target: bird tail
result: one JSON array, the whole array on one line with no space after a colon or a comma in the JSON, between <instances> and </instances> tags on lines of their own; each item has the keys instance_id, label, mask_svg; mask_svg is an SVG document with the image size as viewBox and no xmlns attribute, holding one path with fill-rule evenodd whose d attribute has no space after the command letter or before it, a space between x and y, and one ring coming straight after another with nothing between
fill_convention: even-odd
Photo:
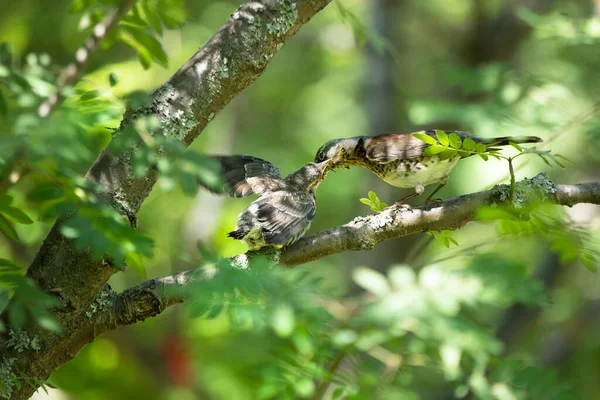
<instances>
[{"instance_id":1,"label":"bird tail","mask_svg":"<svg viewBox=\"0 0 600 400\"><path fill-rule=\"evenodd\" d=\"M233 238L237 240L240 240L244 238L245 237L245 233L241 230L235 230L228 233L227 236Z\"/></svg>"},{"instance_id":2,"label":"bird tail","mask_svg":"<svg viewBox=\"0 0 600 400\"><path fill-rule=\"evenodd\" d=\"M486 139L482 139L481 142L487 146L505 146L510 144L510 142L519 144L528 143L535 143L544 142L541 138L534 136L507 136L505 137L499 137Z\"/></svg>"}]
</instances>

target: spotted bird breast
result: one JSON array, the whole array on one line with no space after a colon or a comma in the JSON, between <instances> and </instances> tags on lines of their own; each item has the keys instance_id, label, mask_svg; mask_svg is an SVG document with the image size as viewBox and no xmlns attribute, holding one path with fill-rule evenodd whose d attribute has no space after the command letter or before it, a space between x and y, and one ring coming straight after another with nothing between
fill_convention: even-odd
<instances>
[{"instance_id":1,"label":"spotted bird breast","mask_svg":"<svg viewBox=\"0 0 600 400\"><path fill-rule=\"evenodd\" d=\"M450 159L442 160L438 157L424 157L412 159L406 159L394 161L387 164L378 164L372 163L368 168L389 184L401 188L413 188L419 184L426 186L431 184L440 182L444 176L448 175L460 159L460 155Z\"/></svg>"}]
</instances>

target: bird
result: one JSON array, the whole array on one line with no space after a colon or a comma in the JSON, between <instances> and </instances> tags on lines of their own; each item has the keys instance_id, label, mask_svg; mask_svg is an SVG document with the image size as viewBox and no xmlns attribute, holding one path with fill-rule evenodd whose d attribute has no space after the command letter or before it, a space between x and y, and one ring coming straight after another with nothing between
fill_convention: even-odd
<instances>
[{"instance_id":1,"label":"bird","mask_svg":"<svg viewBox=\"0 0 600 400\"><path fill-rule=\"evenodd\" d=\"M305 234L316 215L316 189L327 174L328 160L318 163L309 163L282 179L280 169L268 161L254 156L240 155L218 156L210 156L217 168L217 174L221 181L219 185L200 184L210 191L219 194L225 194L231 197L240 198L255 194L259 196L239 214L235 229L228 233L228 237L243 241L253 250L259 250L264 247L273 247L279 249L293 244Z\"/></svg>"},{"instance_id":2,"label":"bird","mask_svg":"<svg viewBox=\"0 0 600 400\"><path fill-rule=\"evenodd\" d=\"M471 152L451 152L451 157L444 157L441 153L433 154L425 150L432 145L409 133L398 133L373 136L362 136L334 139L329 141L319 148L315 157L315 162L322 162L326 160L331 160L328 170L358 166L368 169L390 185L402 188L414 188L415 192L395 202L396 206L403 205L405 201L424 193L425 186L438 182L438 186L425 201L426 204L430 203L433 197L449 180L448 175L460 159L477 153ZM470 139L476 144L480 143L486 146L487 152L500 150L491 146L504 146L513 143L538 143L543 141L539 137L531 136L510 136L491 138L481 138L464 131L455 131L443 130L447 137L452 134L456 134L463 141ZM440 145L437 130L427 130L415 133L427 135L432 138Z\"/></svg>"}]
</instances>

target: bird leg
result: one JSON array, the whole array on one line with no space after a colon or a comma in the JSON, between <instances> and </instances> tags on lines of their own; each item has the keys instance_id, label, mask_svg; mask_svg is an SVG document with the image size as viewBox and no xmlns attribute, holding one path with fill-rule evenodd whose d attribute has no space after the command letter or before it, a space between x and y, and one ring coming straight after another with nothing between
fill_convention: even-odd
<instances>
[{"instance_id":1,"label":"bird leg","mask_svg":"<svg viewBox=\"0 0 600 400\"><path fill-rule=\"evenodd\" d=\"M437 203L442 202L442 199L438 198L433 200L433 196L443 187L448 183L449 179L449 178L446 174L440 181L440 183L436 189L429 195L425 201L425 204L427 204L435 202Z\"/></svg>"},{"instance_id":2,"label":"bird leg","mask_svg":"<svg viewBox=\"0 0 600 400\"><path fill-rule=\"evenodd\" d=\"M394 206L403 206L406 200L408 200L417 196L423 193L424 191L424 186L418 183L415 187L415 192L410 194L399 200L394 203Z\"/></svg>"}]
</instances>

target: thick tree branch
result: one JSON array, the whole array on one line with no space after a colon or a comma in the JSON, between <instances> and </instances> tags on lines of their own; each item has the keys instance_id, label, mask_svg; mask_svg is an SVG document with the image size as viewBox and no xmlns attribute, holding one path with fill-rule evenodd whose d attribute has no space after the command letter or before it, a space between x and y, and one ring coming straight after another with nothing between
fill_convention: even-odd
<instances>
[{"instance_id":1,"label":"thick tree branch","mask_svg":"<svg viewBox=\"0 0 600 400\"><path fill-rule=\"evenodd\" d=\"M372 249L377 243L415 233L433 230L456 229L476 219L477 211L481 206L506 203L508 199L509 186L503 185L490 190L462 196L447 200L442 203L422 206L409 209L397 208L390 208L378 214L365 217L358 217L347 224L303 238L280 254L276 252L264 253L248 252L223 261L245 269L253 261L248 257L264 256L271 262L291 266L303 264L332 254L348 251ZM206 265L191 270L144 282L119 294L111 292L112 302L94 321L94 333L98 334L121 325L127 325L159 314L168 306L185 301L187 287L202 280L212 277L219 267L213 266L207 273ZM518 182L515 197L522 207L542 201L547 201L560 205L571 206L578 203L600 204L600 182L595 182L571 185L553 185L544 174Z\"/></svg>"},{"instance_id":2,"label":"thick tree branch","mask_svg":"<svg viewBox=\"0 0 600 400\"><path fill-rule=\"evenodd\" d=\"M154 115L160 120L160 131L156 133L173 140L189 145L215 116L237 95L260 76L272 58L281 49L282 45L331 0L259 0L245 2L219 30L168 82L153 93L151 104L141 109L128 109L119 130L114 133L116 138L140 116ZM99 309L98 296L109 278L116 271L109 263L93 259L90 251L76 251L72 241L60 235L61 218L53 227L26 273L42 290L59 294L65 306L53 314L64 330L62 335L52 334L33 323L26 328L29 337L37 336L41 349L18 352L8 346L8 336L0 336L0 359L11 360L11 373L45 379L58 367L72 358L96 336L89 330L92 311ZM109 148L105 149L85 177L100 183L104 190L99 195L123 214L134 220L135 215L155 184L157 177L155 171L149 171L143 178L135 178L131 168L131 159L137 145L116 157ZM25 385L20 391L7 387L11 399L28 399L34 389ZM2 319L8 319L4 312Z\"/></svg>"}]
</instances>

